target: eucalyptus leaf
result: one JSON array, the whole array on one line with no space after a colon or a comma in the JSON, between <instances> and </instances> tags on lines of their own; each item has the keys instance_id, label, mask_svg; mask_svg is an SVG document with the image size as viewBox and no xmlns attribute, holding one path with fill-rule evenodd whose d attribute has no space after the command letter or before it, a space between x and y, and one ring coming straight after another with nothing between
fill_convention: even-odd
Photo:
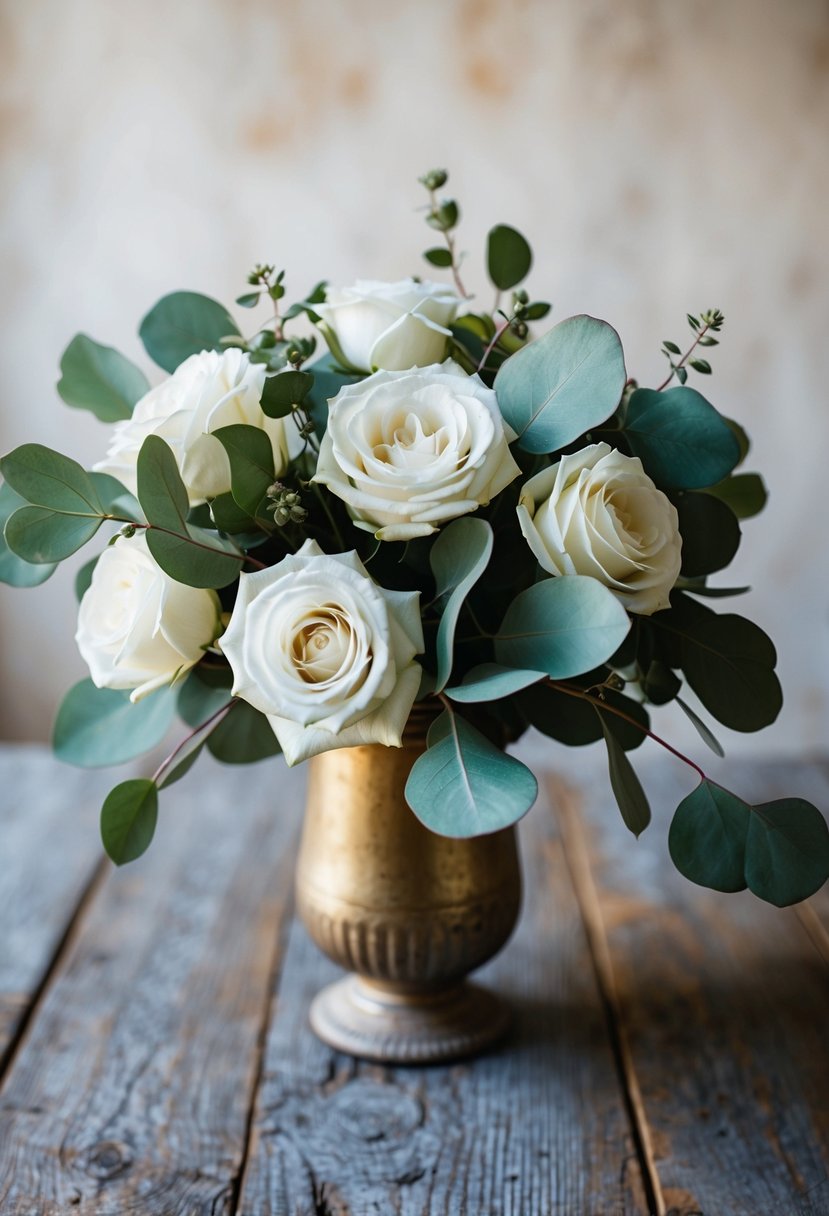
<instances>
[{"instance_id":1,"label":"eucalyptus leaf","mask_svg":"<svg viewBox=\"0 0 829 1216\"><path fill-rule=\"evenodd\" d=\"M188 524L189 500L172 451L159 436L150 435L143 442L137 461L138 498L150 525L146 535L151 554L166 573L178 581L195 587L220 588L234 581L241 569L242 557L231 544L214 533L195 528Z\"/></svg>"},{"instance_id":2,"label":"eucalyptus leaf","mask_svg":"<svg viewBox=\"0 0 829 1216\"><path fill-rule=\"evenodd\" d=\"M476 667L466 674L461 685L446 689L446 695L454 701L468 703L485 702L500 699L511 695L546 678L545 672L518 670L487 662Z\"/></svg>"},{"instance_id":3,"label":"eucalyptus leaf","mask_svg":"<svg viewBox=\"0 0 829 1216\"><path fill-rule=\"evenodd\" d=\"M294 406L302 403L314 384L314 376L309 372L286 370L266 378L260 403L263 411L270 418L280 418L290 415Z\"/></svg>"},{"instance_id":4,"label":"eucalyptus leaf","mask_svg":"<svg viewBox=\"0 0 829 1216\"><path fill-rule=\"evenodd\" d=\"M707 710L725 726L744 732L759 730L775 720L782 705L782 692L775 672L776 652L771 640L757 625L735 614L709 614L681 627L681 665L688 683Z\"/></svg>"},{"instance_id":5,"label":"eucalyptus leaf","mask_svg":"<svg viewBox=\"0 0 829 1216\"><path fill-rule=\"evenodd\" d=\"M532 252L526 239L515 229L501 223L490 230L487 241L487 269L492 283L500 290L508 290L518 285L529 273L532 263Z\"/></svg>"},{"instance_id":6,"label":"eucalyptus leaf","mask_svg":"<svg viewBox=\"0 0 829 1216\"><path fill-rule=\"evenodd\" d=\"M592 428L607 420L619 404L626 379L623 351L618 335L607 323L588 316L575 316L565 320L506 360L497 374L494 387L502 414L518 435L520 446L527 451L537 453L553 452L564 447Z\"/></svg>"},{"instance_id":7,"label":"eucalyptus leaf","mask_svg":"<svg viewBox=\"0 0 829 1216\"><path fill-rule=\"evenodd\" d=\"M442 268L449 268L452 264L452 256L448 249L443 247L434 247L424 252L423 257L432 265Z\"/></svg>"},{"instance_id":8,"label":"eucalyptus leaf","mask_svg":"<svg viewBox=\"0 0 829 1216\"><path fill-rule=\"evenodd\" d=\"M130 702L128 691L97 688L90 679L84 679L72 687L62 701L53 730L53 749L61 760L82 767L106 767L120 764L147 752L163 740L172 723L175 710L175 695L170 688L161 688L134 703Z\"/></svg>"},{"instance_id":9,"label":"eucalyptus leaf","mask_svg":"<svg viewBox=\"0 0 829 1216\"><path fill-rule=\"evenodd\" d=\"M720 891L733 892L745 889L745 847L750 815L748 806L728 791L708 780L703 780L697 788L680 803L674 815L669 832L669 848L671 857L678 870L692 882Z\"/></svg>"},{"instance_id":10,"label":"eucalyptus leaf","mask_svg":"<svg viewBox=\"0 0 829 1216\"><path fill-rule=\"evenodd\" d=\"M40 563L34 564L26 561L10 549L4 537L4 530L10 516L15 512L26 505L26 500L16 493L7 483L0 485L0 582L20 588L33 587L41 584L49 578L56 568L56 563Z\"/></svg>"},{"instance_id":11,"label":"eucalyptus leaf","mask_svg":"<svg viewBox=\"0 0 829 1216\"><path fill-rule=\"evenodd\" d=\"M639 457L650 476L661 486L678 489L695 489L713 486L729 475L740 459L739 444L729 424L701 394L687 387L677 387L664 391L638 389L631 394L625 412L623 429L634 455Z\"/></svg>"},{"instance_id":12,"label":"eucalyptus leaf","mask_svg":"<svg viewBox=\"0 0 829 1216\"><path fill-rule=\"evenodd\" d=\"M445 687L452 670L455 629L462 605L471 589L484 573L492 552L493 535L491 526L485 520L463 517L455 520L441 532L430 551L430 562L435 579L437 596L441 597L450 592L442 613L437 636L437 670L435 691L439 692Z\"/></svg>"},{"instance_id":13,"label":"eucalyptus leaf","mask_svg":"<svg viewBox=\"0 0 829 1216\"><path fill-rule=\"evenodd\" d=\"M310 414L317 437L321 438L327 427L329 401L336 397L342 387L356 383L365 378L363 374L350 372L339 366L330 354L326 354L309 366L309 371L313 374L314 382L303 404Z\"/></svg>"},{"instance_id":14,"label":"eucalyptus leaf","mask_svg":"<svg viewBox=\"0 0 829 1216\"><path fill-rule=\"evenodd\" d=\"M193 669L179 688L177 709L182 720L190 727L199 727L232 699L232 673L228 667L216 670L200 665Z\"/></svg>"},{"instance_id":15,"label":"eucalyptus leaf","mask_svg":"<svg viewBox=\"0 0 829 1216\"><path fill-rule=\"evenodd\" d=\"M682 561L681 572L683 576L692 578L716 572L729 564L736 553L739 546L741 533L736 516L726 503L708 493L689 492L680 494L676 500L680 531L682 538Z\"/></svg>"},{"instance_id":16,"label":"eucalyptus leaf","mask_svg":"<svg viewBox=\"0 0 829 1216\"><path fill-rule=\"evenodd\" d=\"M255 529L256 523L254 519L236 503L231 493L227 492L213 499L209 506L212 524L219 530L228 534L249 533Z\"/></svg>"},{"instance_id":17,"label":"eucalyptus leaf","mask_svg":"<svg viewBox=\"0 0 829 1216\"><path fill-rule=\"evenodd\" d=\"M156 829L158 809L158 792L155 783L148 779L131 779L116 786L107 797L101 811L101 836L104 847L108 855L115 864L120 866L136 859L145 852L152 840Z\"/></svg>"},{"instance_id":18,"label":"eucalyptus leaf","mask_svg":"<svg viewBox=\"0 0 829 1216\"><path fill-rule=\"evenodd\" d=\"M623 607L607 588L591 577L575 575L545 579L519 593L508 609L495 640L495 658L500 665L527 670L541 670L554 679L563 679L581 674L604 663L613 655L629 632L630 621Z\"/></svg>"},{"instance_id":19,"label":"eucalyptus leaf","mask_svg":"<svg viewBox=\"0 0 829 1216\"><path fill-rule=\"evenodd\" d=\"M225 717L220 720L207 737L207 748L216 759L227 764L249 764L277 755L280 751L279 743L265 715L255 709L245 701L238 700Z\"/></svg>"},{"instance_id":20,"label":"eucalyptus leaf","mask_svg":"<svg viewBox=\"0 0 829 1216\"><path fill-rule=\"evenodd\" d=\"M113 348L99 344L84 334L77 334L64 352L60 363L61 377L57 385L58 394L70 406L88 410L104 422L113 422L131 417L135 403L149 391L150 385L144 373Z\"/></svg>"},{"instance_id":21,"label":"eucalyptus leaf","mask_svg":"<svg viewBox=\"0 0 829 1216\"><path fill-rule=\"evenodd\" d=\"M255 517L260 504L275 479L273 450L270 437L263 429L248 425L233 425L218 429L212 434L222 445L229 459L231 474L231 494L237 505L251 517Z\"/></svg>"},{"instance_id":22,"label":"eucalyptus leaf","mask_svg":"<svg viewBox=\"0 0 829 1216\"><path fill-rule=\"evenodd\" d=\"M725 752L723 747L708 726L682 698L676 696L675 701L694 726L703 742L709 747L712 752L720 758L724 758Z\"/></svg>"},{"instance_id":23,"label":"eucalyptus leaf","mask_svg":"<svg viewBox=\"0 0 829 1216\"><path fill-rule=\"evenodd\" d=\"M829 879L829 829L821 813L804 799L790 798L752 806L706 778L678 807L669 831L670 856L682 874L701 885L723 891L740 891L747 886L756 896L781 908L799 902L814 894Z\"/></svg>"},{"instance_id":24,"label":"eucalyptus leaf","mask_svg":"<svg viewBox=\"0 0 829 1216\"><path fill-rule=\"evenodd\" d=\"M89 517L99 517L103 514L102 505L90 475L76 461L40 444L24 444L0 460L0 469L6 482L31 505L47 508L51 511Z\"/></svg>"},{"instance_id":25,"label":"eucalyptus leaf","mask_svg":"<svg viewBox=\"0 0 829 1216\"><path fill-rule=\"evenodd\" d=\"M430 747L415 761L406 784L405 797L410 807L425 826L440 835L455 838L473 837L497 831L517 822L531 807L537 796L537 782L530 770L519 761L500 750L460 716L447 713L441 716L448 731L430 731Z\"/></svg>"},{"instance_id":26,"label":"eucalyptus leaf","mask_svg":"<svg viewBox=\"0 0 829 1216\"><path fill-rule=\"evenodd\" d=\"M730 507L739 520L752 518L762 511L766 504L768 496L763 478L758 473L737 473L706 490L707 494L715 496Z\"/></svg>"},{"instance_id":27,"label":"eucalyptus leaf","mask_svg":"<svg viewBox=\"0 0 829 1216\"><path fill-rule=\"evenodd\" d=\"M72 555L95 535L103 521L101 517L56 513L50 509L37 506L26 506L17 510L9 517L4 530L5 543L11 551L25 562L51 565L54 569L54 564Z\"/></svg>"},{"instance_id":28,"label":"eucalyptus leaf","mask_svg":"<svg viewBox=\"0 0 829 1216\"><path fill-rule=\"evenodd\" d=\"M651 813L649 803L639 780L624 750L611 730L603 715L601 721L607 749L609 775L612 789L624 822L627 827L638 838L651 821Z\"/></svg>"},{"instance_id":29,"label":"eucalyptus leaf","mask_svg":"<svg viewBox=\"0 0 829 1216\"><path fill-rule=\"evenodd\" d=\"M200 740L183 754L182 758L168 770L158 785L159 790L165 789L179 781L189 772L196 762L204 749L205 741Z\"/></svg>"},{"instance_id":30,"label":"eucalyptus leaf","mask_svg":"<svg viewBox=\"0 0 829 1216\"><path fill-rule=\"evenodd\" d=\"M91 585L93 574L99 558L96 556L85 563L78 571L75 577L74 584L75 595L78 602L82 600L84 595Z\"/></svg>"},{"instance_id":31,"label":"eucalyptus leaf","mask_svg":"<svg viewBox=\"0 0 829 1216\"><path fill-rule=\"evenodd\" d=\"M787 798L752 807L746 842L745 876L749 889L760 898L779 907L789 906L813 895L829 877L829 829L823 816L813 805L800 798Z\"/></svg>"},{"instance_id":32,"label":"eucalyptus leaf","mask_svg":"<svg viewBox=\"0 0 829 1216\"><path fill-rule=\"evenodd\" d=\"M146 522L144 514L136 497L127 490L120 481L108 474L92 471L89 475L101 503L104 512L108 515L123 516L134 522Z\"/></svg>"},{"instance_id":33,"label":"eucalyptus leaf","mask_svg":"<svg viewBox=\"0 0 829 1216\"><path fill-rule=\"evenodd\" d=\"M139 334L146 351L158 366L171 374L188 357L201 351L219 348L222 337L240 334L237 326L223 305L208 297L194 292L181 291L166 295L147 313L140 325Z\"/></svg>"}]
</instances>

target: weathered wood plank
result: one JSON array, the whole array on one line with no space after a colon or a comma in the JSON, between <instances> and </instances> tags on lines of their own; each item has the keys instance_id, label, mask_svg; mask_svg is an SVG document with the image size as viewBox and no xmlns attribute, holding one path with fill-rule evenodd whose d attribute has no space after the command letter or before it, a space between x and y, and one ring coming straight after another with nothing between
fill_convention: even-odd
<instances>
[{"instance_id":1,"label":"weathered wood plank","mask_svg":"<svg viewBox=\"0 0 829 1216\"><path fill-rule=\"evenodd\" d=\"M658 1210L681 1216L825 1216L829 1211L829 1044L826 1027L829 969L795 909L777 910L746 893L725 896L690 884L674 871L667 854L667 829L672 809L692 784L680 765L639 763L639 768L651 797L655 822L638 843L624 830L601 770L576 791L559 785L556 796L569 856L577 866L580 849L589 851L595 884L579 883L583 905L596 898L612 963L612 996L621 1011L621 1032L629 1048L659 1181ZM827 808L829 789L825 768L762 764L717 766L716 778L755 802L797 793Z\"/></svg>"},{"instance_id":2,"label":"weathered wood plank","mask_svg":"<svg viewBox=\"0 0 829 1216\"><path fill-rule=\"evenodd\" d=\"M270 990L290 898L295 833L302 796L302 777L267 764L241 773L204 760L197 775L171 789L164 799L157 837L149 853L136 864L111 874L88 912L38 1011L0 1095L0 1211L9 1216L77 1212L81 1216L168 1216L231 1211L242 1160Z\"/></svg>"},{"instance_id":3,"label":"weathered wood plank","mask_svg":"<svg viewBox=\"0 0 829 1216\"><path fill-rule=\"evenodd\" d=\"M97 824L100 805L111 782L106 774L68 768L40 747L0 746L0 968L0 1074L32 1001L47 974L73 916L102 861Z\"/></svg>"},{"instance_id":4,"label":"weathered wood plank","mask_svg":"<svg viewBox=\"0 0 829 1216\"><path fill-rule=\"evenodd\" d=\"M520 929L504 953L479 976L510 998L517 1016L513 1036L499 1051L473 1062L422 1070L391 1069L356 1063L328 1051L312 1037L305 1024L310 996L339 972L312 947L299 925L293 927L268 1042L240 1208L244 1216L545 1216L614 1216L646 1212L639 1168L576 902L549 807L539 807L524 827L523 848L527 893Z\"/></svg>"}]
</instances>

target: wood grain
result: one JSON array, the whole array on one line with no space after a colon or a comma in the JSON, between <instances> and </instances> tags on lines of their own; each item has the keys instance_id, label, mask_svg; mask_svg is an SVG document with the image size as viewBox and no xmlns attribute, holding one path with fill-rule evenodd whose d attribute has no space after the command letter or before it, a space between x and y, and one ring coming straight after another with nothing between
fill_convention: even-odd
<instances>
[{"instance_id":1,"label":"wood grain","mask_svg":"<svg viewBox=\"0 0 829 1216\"><path fill-rule=\"evenodd\" d=\"M577 861L580 849L588 851L595 888L581 881L579 894L588 916L590 900L596 898L612 964L611 982L642 1103L658 1181L657 1210L677 1216L825 1216L829 1211L829 1044L826 1015L829 992L829 967L814 939L825 926L825 893L808 910L774 909L749 894L723 895L690 884L673 869L667 854L667 828L674 805L691 786L681 766L639 764L654 810L654 823L638 843L624 829L601 771L576 790L556 781L554 793L569 855ZM810 798L825 810L829 802L826 768L739 764L718 767L714 777L754 802L791 794Z\"/></svg>"},{"instance_id":2,"label":"wood grain","mask_svg":"<svg viewBox=\"0 0 829 1216\"><path fill-rule=\"evenodd\" d=\"M85 917L45 996L0 1095L0 1210L6 1216L52 1216L60 1211L99 1216L223 1213L232 1209L243 1159L271 987L290 903L295 833L302 801L302 777L265 764L244 772L244 798L239 773L204 759L195 777L173 787L163 799L157 837L150 852L136 864L110 875Z\"/></svg>"},{"instance_id":3,"label":"wood grain","mask_svg":"<svg viewBox=\"0 0 829 1216\"><path fill-rule=\"evenodd\" d=\"M111 782L106 774L69 768L38 747L0 746L0 969L0 1077L33 1000L50 969L83 896L101 870L103 856L99 842L97 823L100 805Z\"/></svg>"},{"instance_id":4,"label":"wood grain","mask_svg":"<svg viewBox=\"0 0 829 1216\"><path fill-rule=\"evenodd\" d=\"M647 1212L639 1168L578 909L550 809L539 807L522 827L527 896L519 931L502 956L478 974L512 1001L517 1019L512 1037L499 1051L471 1063L419 1070L392 1069L355 1063L324 1048L307 1031L306 1016L311 995L339 972L314 950L301 928L294 924L268 1042L240 1208L244 1216L479 1216L517 1216L618 1216Z\"/></svg>"}]
</instances>

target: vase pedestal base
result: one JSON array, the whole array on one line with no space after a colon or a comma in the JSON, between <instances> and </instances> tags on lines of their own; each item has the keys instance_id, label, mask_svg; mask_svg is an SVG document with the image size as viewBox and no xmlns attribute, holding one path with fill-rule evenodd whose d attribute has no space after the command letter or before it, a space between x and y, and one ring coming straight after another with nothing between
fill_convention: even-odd
<instances>
[{"instance_id":1,"label":"vase pedestal base","mask_svg":"<svg viewBox=\"0 0 829 1216\"><path fill-rule=\"evenodd\" d=\"M310 1026L321 1040L338 1051L372 1061L410 1065L431 1064L474 1055L491 1046L505 1034L510 1022L510 1009L501 999L486 989L464 981L451 988L427 993L396 993L353 974L326 987L313 1000L310 1010Z\"/></svg>"}]
</instances>

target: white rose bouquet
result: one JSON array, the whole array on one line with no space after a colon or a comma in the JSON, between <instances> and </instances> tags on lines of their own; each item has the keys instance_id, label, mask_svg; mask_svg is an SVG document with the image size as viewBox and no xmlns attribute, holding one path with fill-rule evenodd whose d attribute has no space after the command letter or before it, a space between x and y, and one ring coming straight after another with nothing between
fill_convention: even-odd
<instances>
[{"instance_id":1,"label":"white rose bouquet","mask_svg":"<svg viewBox=\"0 0 829 1216\"><path fill-rule=\"evenodd\" d=\"M364 744L398 746L416 700L435 708L427 749L413 765L405 794L413 811L432 831L452 837L485 834L515 823L535 801L536 779L507 749L529 726L575 747L604 741L611 785L625 822L636 836L648 826L651 811L628 754L649 737L689 764L700 781L676 810L668 837L674 863L691 880L726 892L746 889L779 906L805 899L829 877L829 830L818 809L797 798L753 806L720 786L651 729L651 711L674 699L717 755L723 753L705 717L742 732L772 724L782 702L772 642L754 623L709 605L748 590L710 585L738 550L742 522L761 510L767 497L759 474L742 471L748 437L687 381L712 371L703 353L717 345L724 318L717 309L689 317L688 348L666 340L667 376L653 389L628 376L618 334L591 316L569 317L536 337L529 329L551 311L520 287L531 270L531 249L516 229L500 224L489 232L485 265L497 295L492 311L480 310L463 285L456 243L459 205L438 196L447 174L436 170L421 179L428 192L427 222L445 241L423 255L431 266L451 272L451 287L413 277L397 284L365 280L341 289L322 283L287 308L284 271L258 264L236 305L271 310L247 337L221 303L188 291L167 295L143 319L139 332L148 355L167 376L155 385L116 351L79 334L63 354L58 392L69 405L90 410L111 429L90 469L39 444L23 444L0 461L0 579L30 588L102 531L108 543L78 574L78 646L91 675L68 692L57 716L53 740L59 756L82 765L120 763L158 746L178 715L188 730L153 775L116 785L102 808L103 844L119 865L141 855L156 831L159 791L185 775L203 747L227 763L247 763L282 752L290 765L327 750Z\"/></svg>"}]
</instances>

